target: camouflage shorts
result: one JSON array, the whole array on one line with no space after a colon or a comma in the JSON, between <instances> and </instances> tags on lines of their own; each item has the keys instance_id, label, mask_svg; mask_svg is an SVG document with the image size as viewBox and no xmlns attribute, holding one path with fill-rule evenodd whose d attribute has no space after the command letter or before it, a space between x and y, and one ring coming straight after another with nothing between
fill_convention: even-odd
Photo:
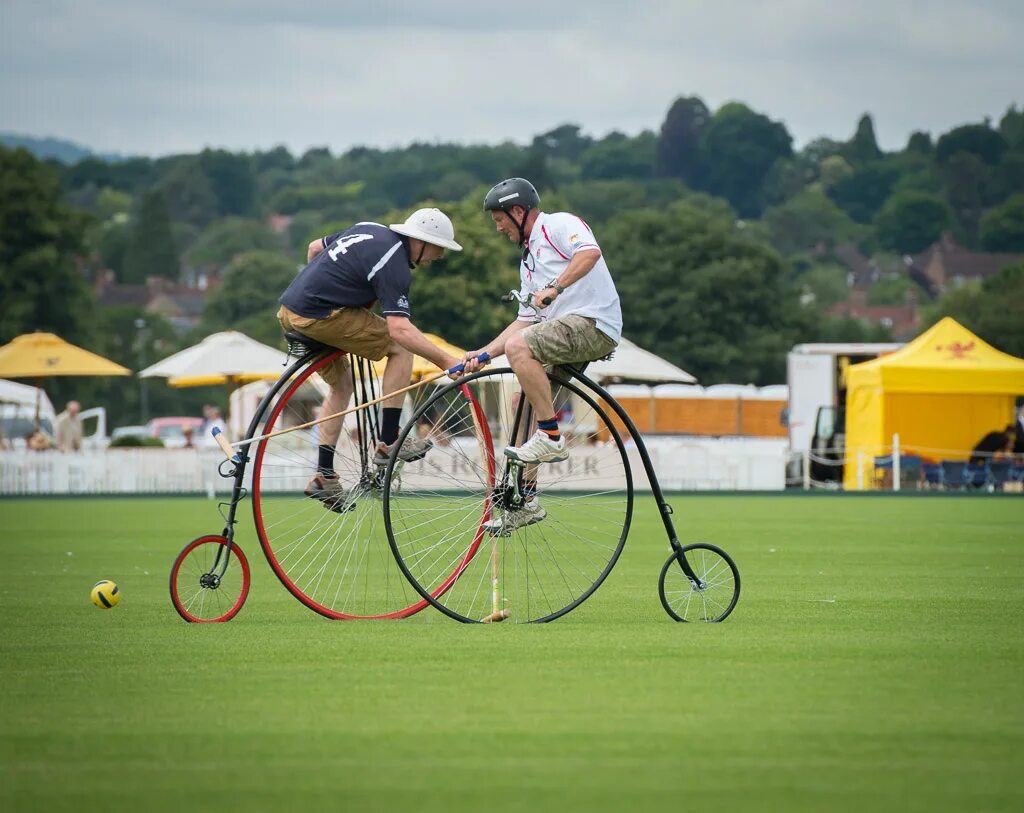
<instances>
[{"instance_id":1,"label":"camouflage shorts","mask_svg":"<svg viewBox=\"0 0 1024 813\"><path fill-rule=\"evenodd\" d=\"M536 323L522 331L523 338L535 358L542 364L548 366L567 364L574 364L596 360L609 354L617 344L597 327L594 319L577 315L568 315L556 319Z\"/></svg>"}]
</instances>

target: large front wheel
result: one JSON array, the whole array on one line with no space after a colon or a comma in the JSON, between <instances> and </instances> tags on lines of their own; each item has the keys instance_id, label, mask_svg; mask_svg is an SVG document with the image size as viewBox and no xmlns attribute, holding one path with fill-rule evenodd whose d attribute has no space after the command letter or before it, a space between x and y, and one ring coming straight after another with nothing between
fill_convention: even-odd
<instances>
[{"instance_id":1,"label":"large front wheel","mask_svg":"<svg viewBox=\"0 0 1024 813\"><path fill-rule=\"evenodd\" d=\"M534 421L508 368L482 371L436 392L414 415L399 440L414 432L433 443L431 451L423 460L403 466L400 478L392 477L395 461L385 479L384 518L389 541L397 563L420 596L447 615L463 622L546 622L566 614L591 596L609 574L623 548L631 521L633 498L632 474L625 446L602 393L554 373L551 378L555 407L570 456L564 462L520 465L502 453L507 446L522 443L534 430ZM458 392L467 390L482 410L471 410Z\"/></svg>"}]
</instances>

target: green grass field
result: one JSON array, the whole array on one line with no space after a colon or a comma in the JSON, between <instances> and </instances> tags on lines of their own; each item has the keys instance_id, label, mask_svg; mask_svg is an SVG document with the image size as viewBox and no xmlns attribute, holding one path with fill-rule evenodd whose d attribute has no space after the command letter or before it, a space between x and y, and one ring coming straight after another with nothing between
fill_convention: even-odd
<instances>
[{"instance_id":1,"label":"green grass field","mask_svg":"<svg viewBox=\"0 0 1024 813\"><path fill-rule=\"evenodd\" d=\"M253 566L253 587L243 612L227 625L187 625L177 617L167 597L167 572L177 551L192 537L221 529L214 503L199 499L0 501L4 561L0 569L0 809L8 810L477 810L970 810L1024 810L1024 499L992 498L674 496L683 541L713 540L734 555L743 576L743 597L724 625L674 625L659 607L655 580L668 551L651 499L645 498L622 558L604 586L579 610L548 626L461 626L430 610L405 622L331 623L304 608L281 587L262 558L247 510L237 535ZM100 578L115 579L124 592L120 607L102 612L89 603L89 589Z\"/></svg>"}]
</instances>

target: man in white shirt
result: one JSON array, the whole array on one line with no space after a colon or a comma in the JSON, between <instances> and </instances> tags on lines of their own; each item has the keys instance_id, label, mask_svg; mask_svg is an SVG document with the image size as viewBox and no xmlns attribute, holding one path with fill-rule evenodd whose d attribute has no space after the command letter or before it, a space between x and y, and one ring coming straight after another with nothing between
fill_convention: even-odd
<instances>
[{"instance_id":1,"label":"man in white shirt","mask_svg":"<svg viewBox=\"0 0 1024 813\"><path fill-rule=\"evenodd\" d=\"M524 249L520 268L522 296L529 295L537 310L521 307L516 319L488 345L466 355L466 373L479 369L475 359L485 351L493 358L504 353L536 415L538 429L523 445L506 447L505 456L524 464L564 461L569 457L566 442L559 432L546 366L582 363L604 357L612 351L621 337L622 318L618 294L599 246L588 224L571 213L546 213L539 210L539 194L528 180L513 177L494 186L485 198L484 210L489 212L497 230ZM528 501L521 513L495 521L520 527L542 520L547 514L534 497Z\"/></svg>"}]
</instances>

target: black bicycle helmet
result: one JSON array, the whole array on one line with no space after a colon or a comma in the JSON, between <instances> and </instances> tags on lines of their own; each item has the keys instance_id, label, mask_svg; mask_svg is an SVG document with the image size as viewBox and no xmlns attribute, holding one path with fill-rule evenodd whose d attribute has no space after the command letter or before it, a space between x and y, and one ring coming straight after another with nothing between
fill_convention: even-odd
<instances>
[{"instance_id":1,"label":"black bicycle helmet","mask_svg":"<svg viewBox=\"0 0 1024 813\"><path fill-rule=\"evenodd\" d=\"M525 240L524 225L531 209L539 208L540 198L535 187L528 180L521 178L509 178L498 183L489 191L485 197L483 209L487 211L504 211L516 223L520 238L519 244L522 245ZM525 209L521 221L517 221L511 214L511 209L517 205Z\"/></svg>"}]
</instances>

